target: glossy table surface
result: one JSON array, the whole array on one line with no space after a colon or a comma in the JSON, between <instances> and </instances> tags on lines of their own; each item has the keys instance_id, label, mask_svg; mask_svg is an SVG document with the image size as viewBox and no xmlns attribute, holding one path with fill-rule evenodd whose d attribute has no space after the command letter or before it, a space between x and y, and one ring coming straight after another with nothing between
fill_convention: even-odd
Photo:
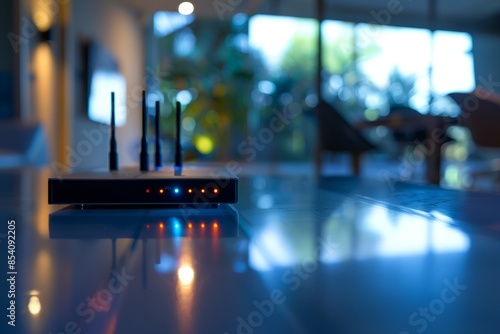
<instances>
[{"instance_id":1,"label":"glossy table surface","mask_svg":"<svg viewBox=\"0 0 500 334\"><path fill-rule=\"evenodd\" d=\"M135 209L79 210L47 205L47 181L49 171L0 171L1 254L2 281L0 297L2 311L0 333L350 333L498 333L500 329L500 245L497 225L498 197L449 191L447 204L442 211L435 188L420 193L420 200L411 198L423 188L416 187L389 189L378 183L356 184L357 191L340 179L320 180L298 176L277 177L247 176L240 178L240 200L236 206L213 209ZM13 220L16 228L16 327L8 326L7 241L8 222ZM431 211L421 207L422 197L431 193ZM475 200L485 205L467 208L467 203ZM475 221L475 209L483 221ZM390 196L398 194L399 203Z\"/></svg>"}]
</instances>

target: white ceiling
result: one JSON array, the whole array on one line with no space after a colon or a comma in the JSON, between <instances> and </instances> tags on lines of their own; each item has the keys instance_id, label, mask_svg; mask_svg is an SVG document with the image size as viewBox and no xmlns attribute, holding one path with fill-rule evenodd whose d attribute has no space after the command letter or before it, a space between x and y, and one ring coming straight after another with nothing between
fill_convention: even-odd
<instances>
[{"instance_id":1,"label":"white ceiling","mask_svg":"<svg viewBox=\"0 0 500 334\"><path fill-rule=\"evenodd\" d=\"M496 0L325 0L324 18L363 22L376 21L373 12L377 13L381 10L387 9L389 4L399 2L402 9L400 13L392 15L390 24L410 26L429 26L428 14L430 1L436 1L436 23L438 28L454 29L459 30L500 31L500 1ZM260 13L308 17L316 17L316 0L191 0L198 16L221 18L225 19L238 12L244 12L250 15ZM159 10L176 11L181 0L121 0L143 13L148 14ZM216 8L217 3L222 6L227 5L223 13L219 7L219 14Z\"/></svg>"}]
</instances>

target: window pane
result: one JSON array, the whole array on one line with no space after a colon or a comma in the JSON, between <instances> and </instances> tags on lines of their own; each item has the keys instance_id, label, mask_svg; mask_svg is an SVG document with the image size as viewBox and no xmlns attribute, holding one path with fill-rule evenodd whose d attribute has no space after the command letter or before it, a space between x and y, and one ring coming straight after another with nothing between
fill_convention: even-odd
<instances>
[{"instance_id":1,"label":"window pane","mask_svg":"<svg viewBox=\"0 0 500 334\"><path fill-rule=\"evenodd\" d=\"M472 51L472 39L470 35L466 33L443 31L435 31L433 39L434 50L432 80L432 87L435 94L440 95L445 95L452 92L470 92L475 89L474 69Z\"/></svg>"},{"instance_id":2,"label":"window pane","mask_svg":"<svg viewBox=\"0 0 500 334\"><path fill-rule=\"evenodd\" d=\"M316 68L318 26L316 20L299 18L264 15L256 15L249 20L249 44L252 51L254 71L254 87L252 91L252 106L249 116L250 132L258 141L251 146L249 141L244 143L240 151L244 158L251 158L254 154L257 159L285 160L310 158L314 142L314 123L312 117L306 116L317 103L317 96L314 88ZM278 115L291 115L289 121L284 122Z\"/></svg>"},{"instance_id":3,"label":"window pane","mask_svg":"<svg viewBox=\"0 0 500 334\"><path fill-rule=\"evenodd\" d=\"M377 107L383 112L392 105L407 105L423 113L428 111L429 95L429 73L431 62L431 35L429 30L383 26L364 24L358 24L356 28L358 60L358 72L378 89L381 95L385 95L387 99Z\"/></svg>"}]
</instances>

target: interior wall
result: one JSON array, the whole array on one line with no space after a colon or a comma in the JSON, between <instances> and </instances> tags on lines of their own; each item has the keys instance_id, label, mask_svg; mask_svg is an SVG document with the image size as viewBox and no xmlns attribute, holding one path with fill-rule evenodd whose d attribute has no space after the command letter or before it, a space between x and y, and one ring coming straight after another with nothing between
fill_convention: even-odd
<instances>
[{"instance_id":1,"label":"interior wall","mask_svg":"<svg viewBox=\"0 0 500 334\"><path fill-rule=\"evenodd\" d=\"M14 31L14 23L13 19L14 15L14 0L9 0L2 2L2 8L0 11L0 36L3 36L0 40L0 120L13 118L15 114L14 109L14 58L16 54L8 38L4 38Z\"/></svg>"},{"instance_id":2,"label":"interior wall","mask_svg":"<svg viewBox=\"0 0 500 334\"><path fill-rule=\"evenodd\" d=\"M31 77L31 106L32 114L29 120L39 122L43 125L47 143L46 143L50 161L57 158L58 142L61 138L58 132L57 111L57 90L58 86L56 78L57 70L57 62L54 53L54 48L48 42L39 43L35 42L32 48L30 73Z\"/></svg>"},{"instance_id":3,"label":"interior wall","mask_svg":"<svg viewBox=\"0 0 500 334\"><path fill-rule=\"evenodd\" d=\"M141 22L137 14L118 1L86 0L72 0L71 5L71 18L67 38L68 67L70 70L69 90L73 98L67 103L71 111L69 121L72 125L70 133L70 144L65 148L66 154L66 164L74 170L87 170L108 167L109 139L109 127L89 120L85 104L83 70L83 61L81 51L81 39L89 39L99 43L110 51L118 62L120 71L127 81L127 120L124 126L117 128L118 149L120 166L136 163L139 155L141 91L143 87L144 59L143 36Z\"/></svg>"}]
</instances>

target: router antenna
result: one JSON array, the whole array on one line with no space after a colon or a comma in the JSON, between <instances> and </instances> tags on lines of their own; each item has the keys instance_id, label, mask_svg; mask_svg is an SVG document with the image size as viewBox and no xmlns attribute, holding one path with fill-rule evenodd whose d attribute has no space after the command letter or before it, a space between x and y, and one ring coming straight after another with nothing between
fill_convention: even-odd
<instances>
[{"instance_id":1,"label":"router antenna","mask_svg":"<svg viewBox=\"0 0 500 334\"><path fill-rule=\"evenodd\" d=\"M146 97L146 93L143 89L142 96L142 136L141 141L140 164L140 171L148 171L149 169L148 143L147 140L147 120Z\"/></svg>"},{"instance_id":2,"label":"router antenna","mask_svg":"<svg viewBox=\"0 0 500 334\"><path fill-rule=\"evenodd\" d=\"M112 171L118 170L118 159L117 146L115 132L116 127L115 124L115 93L111 91L111 122L110 124L111 128L110 141L109 164L109 170Z\"/></svg>"},{"instance_id":3,"label":"router antenna","mask_svg":"<svg viewBox=\"0 0 500 334\"><path fill-rule=\"evenodd\" d=\"M180 125L181 121L181 104L178 100L176 103L176 140L175 161L175 169L182 169L182 156L181 137L181 133L180 135L181 127Z\"/></svg>"},{"instance_id":4,"label":"router antenna","mask_svg":"<svg viewBox=\"0 0 500 334\"><path fill-rule=\"evenodd\" d=\"M155 132L156 136L155 143L155 169L161 169L162 165L161 149L160 140L160 102L156 100L155 108L156 106L155 115Z\"/></svg>"}]
</instances>

